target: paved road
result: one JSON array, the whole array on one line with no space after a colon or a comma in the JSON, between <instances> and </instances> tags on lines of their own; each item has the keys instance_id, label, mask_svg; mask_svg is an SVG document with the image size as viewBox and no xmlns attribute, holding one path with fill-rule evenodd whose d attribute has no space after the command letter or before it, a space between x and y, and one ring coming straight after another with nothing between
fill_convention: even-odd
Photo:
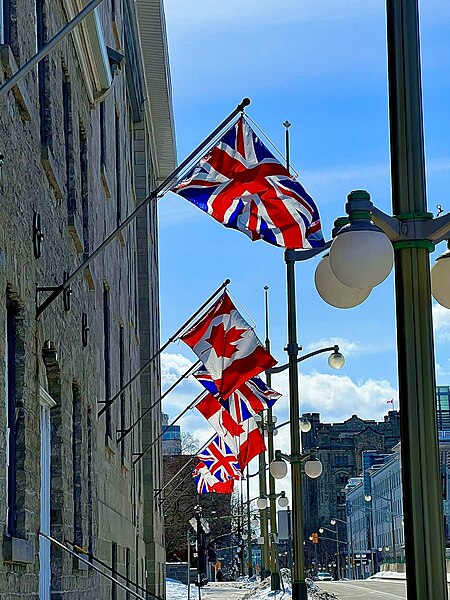
<instances>
[{"instance_id":1,"label":"paved road","mask_svg":"<svg viewBox=\"0 0 450 600\"><path fill-rule=\"evenodd\" d=\"M406 588L406 582L402 581L388 580L362 580L360 581L332 582L320 582L318 585L327 591L334 592L340 600L355 599L380 600L407 599Z\"/></svg>"},{"instance_id":2,"label":"paved road","mask_svg":"<svg viewBox=\"0 0 450 600\"><path fill-rule=\"evenodd\" d=\"M335 593L340 600L354 599L381 600L406 599L406 584L404 581L386 580L362 580L360 581L332 582L321 582L317 584L327 591Z\"/></svg>"}]
</instances>

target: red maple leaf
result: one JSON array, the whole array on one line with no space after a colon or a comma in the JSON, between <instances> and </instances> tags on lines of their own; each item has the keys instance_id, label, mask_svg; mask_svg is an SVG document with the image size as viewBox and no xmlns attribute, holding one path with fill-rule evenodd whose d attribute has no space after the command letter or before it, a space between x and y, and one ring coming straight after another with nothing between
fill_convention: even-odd
<instances>
[{"instance_id":1,"label":"red maple leaf","mask_svg":"<svg viewBox=\"0 0 450 600\"><path fill-rule=\"evenodd\" d=\"M210 337L206 340L214 349L218 357L231 358L237 350L237 343L242 336L247 330L245 329L238 329L235 325L229 329L226 329L223 323L218 324L220 325L216 325L211 329Z\"/></svg>"}]
</instances>

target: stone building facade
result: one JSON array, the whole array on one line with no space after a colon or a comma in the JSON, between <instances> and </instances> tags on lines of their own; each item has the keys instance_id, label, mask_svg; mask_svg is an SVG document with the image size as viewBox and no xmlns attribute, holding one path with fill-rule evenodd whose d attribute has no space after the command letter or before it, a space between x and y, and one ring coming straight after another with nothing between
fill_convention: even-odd
<instances>
[{"instance_id":1,"label":"stone building facade","mask_svg":"<svg viewBox=\"0 0 450 600\"><path fill-rule=\"evenodd\" d=\"M70 294L61 295L36 319L36 302L41 303L49 293L38 288L58 286L175 167L174 135L163 9L160 0L107 0L0 101L0 396L0 562L0 599L111 600L131 598L125 591L40 535L40 531L65 544L65 540L80 546L109 566L159 597L164 595L164 542L162 512L153 495L162 483L161 445L156 444L134 465L135 453L145 449L160 430L161 414L157 407L118 444L117 431L127 429L160 393L160 369L157 361L99 417L102 407L159 347L157 208L154 202L73 281ZM0 85L88 3L83 0L0 0Z\"/></svg>"},{"instance_id":2,"label":"stone building facade","mask_svg":"<svg viewBox=\"0 0 450 600\"><path fill-rule=\"evenodd\" d=\"M302 415L311 422L311 430L307 433L302 433L303 450L318 449L318 456L323 465L323 473L318 479L304 478L304 519L306 540L312 532L317 532L320 527L329 527L331 518L346 520L344 489L349 479L360 475L363 469L362 460L362 452L372 450L379 454L388 454L400 439L399 411L389 411L381 423L374 420L364 420L354 415L342 423L321 423L319 413L307 413ZM343 531L340 539L346 539Z\"/></svg>"}]
</instances>

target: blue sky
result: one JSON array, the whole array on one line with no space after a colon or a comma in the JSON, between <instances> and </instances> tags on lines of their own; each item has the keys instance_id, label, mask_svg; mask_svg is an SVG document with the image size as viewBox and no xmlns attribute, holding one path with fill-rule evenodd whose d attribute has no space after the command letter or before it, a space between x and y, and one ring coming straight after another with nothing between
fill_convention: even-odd
<instances>
[{"instance_id":1,"label":"blue sky","mask_svg":"<svg viewBox=\"0 0 450 600\"><path fill-rule=\"evenodd\" d=\"M329 239L333 220L342 214L346 196L352 189L368 189L376 206L390 213L389 135L388 131L385 4L379 1L295 0L229 0L225 2L198 0L165 0L179 160L183 159L246 95L253 100L247 112L282 151L284 147L284 120L291 121L291 162L320 210L325 237ZM261 241L253 243L241 233L227 230L181 198L169 193L159 202L162 341L166 340L227 276L232 280L230 291L255 321L259 338L264 339L264 284L270 287L270 333L273 355L282 363L286 362L286 305L284 252ZM346 357L346 365L340 372L330 372L324 355L301 364L301 411L319 411L325 420L338 421L356 413L365 418L382 419L388 409L386 401L393 397L398 407L393 275L375 289L365 303L351 310L337 310L324 303L315 291L313 278L317 259L297 264L298 339L306 351L338 340ZM421 14L422 58L429 209L434 212L439 202L447 213L450 209L450 119L450 6L447 0L424 1ZM439 384L450 384L450 312L435 306L437 374ZM171 346L163 358L164 386L175 379L196 357L181 343ZM163 404L172 418L197 394L196 384L188 381ZM207 424L192 411L182 422L182 427L205 441L211 434ZM287 420L287 395L277 403L280 420ZM286 376L274 378L274 387L287 394ZM287 427L278 438L287 450Z\"/></svg>"}]
</instances>

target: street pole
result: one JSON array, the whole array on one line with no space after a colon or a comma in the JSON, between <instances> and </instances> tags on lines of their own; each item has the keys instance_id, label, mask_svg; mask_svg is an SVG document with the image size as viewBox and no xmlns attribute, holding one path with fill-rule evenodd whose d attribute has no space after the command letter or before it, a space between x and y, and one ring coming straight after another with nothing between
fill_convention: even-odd
<instances>
[{"instance_id":1,"label":"street pole","mask_svg":"<svg viewBox=\"0 0 450 600\"><path fill-rule=\"evenodd\" d=\"M263 542L261 549L261 578L262 580L270 575L270 565L268 541L268 517L266 509L260 509L260 532ZM265 457L265 452L259 453L259 481L260 497L267 497L266 476L266 469L267 469Z\"/></svg>"},{"instance_id":2,"label":"street pole","mask_svg":"<svg viewBox=\"0 0 450 600\"><path fill-rule=\"evenodd\" d=\"M391 477L389 480L389 490L390 494L389 501L390 499L391 517L391 532L392 538L393 560L396 565L396 550L395 527L395 520L393 507L392 486Z\"/></svg>"},{"instance_id":3,"label":"street pole","mask_svg":"<svg viewBox=\"0 0 450 600\"><path fill-rule=\"evenodd\" d=\"M339 544L339 540L338 536L339 536L338 530L338 526L336 523L336 556L337 576L337 580L341 580L340 573L340 563Z\"/></svg>"},{"instance_id":4,"label":"street pole","mask_svg":"<svg viewBox=\"0 0 450 600\"><path fill-rule=\"evenodd\" d=\"M276 591L280 590L280 578L278 570L277 555L277 524L275 480L269 471L268 479L269 481L270 530L270 561L271 583L271 590ZM274 459L273 424L273 417L272 408L267 408L267 442L268 460L269 466ZM265 286L265 325L266 333L265 346L267 351L270 352L269 323L268 286ZM268 386L271 387L271 375L268 371L266 374L266 381Z\"/></svg>"},{"instance_id":5,"label":"street pole","mask_svg":"<svg viewBox=\"0 0 450 600\"><path fill-rule=\"evenodd\" d=\"M430 245L425 239L412 242L394 242L397 334L404 514L405 518L405 549L407 564L407 590L409 600L446 600L447 592L443 523L443 508L440 481L433 332L431 306L429 253ZM418 0L387 0L387 30L392 195L393 214L403 221L426 220L433 216L427 213L421 82Z\"/></svg>"},{"instance_id":6,"label":"street pole","mask_svg":"<svg viewBox=\"0 0 450 600\"><path fill-rule=\"evenodd\" d=\"M303 541L304 535L301 462L300 463L301 449L300 429L299 425L300 415L299 403L298 370L297 360L299 349L297 338L296 304L295 291L295 261L287 257L287 250L285 256L287 271L287 308L288 342L287 349L289 360L289 396L290 418L291 454L293 459L291 463L292 496L293 560L292 600L307 600L307 588L305 579Z\"/></svg>"},{"instance_id":7,"label":"street pole","mask_svg":"<svg viewBox=\"0 0 450 600\"><path fill-rule=\"evenodd\" d=\"M187 535L187 583L188 587L187 592L187 600L190 600L190 563L191 559L190 548L190 533L188 530Z\"/></svg>"},{"instance_id":8,"label":"street pole","mask_svg":"<svg viewBox=\"0 0 450 600\"><path fill-rule=\"evenodd\" d=\"M253 573L252 554L251 524L250 517L250 486L249 471L249 467L247 464L247 543L248 565L248 576L252 577Z\"/></svg>"}]
</instances>

